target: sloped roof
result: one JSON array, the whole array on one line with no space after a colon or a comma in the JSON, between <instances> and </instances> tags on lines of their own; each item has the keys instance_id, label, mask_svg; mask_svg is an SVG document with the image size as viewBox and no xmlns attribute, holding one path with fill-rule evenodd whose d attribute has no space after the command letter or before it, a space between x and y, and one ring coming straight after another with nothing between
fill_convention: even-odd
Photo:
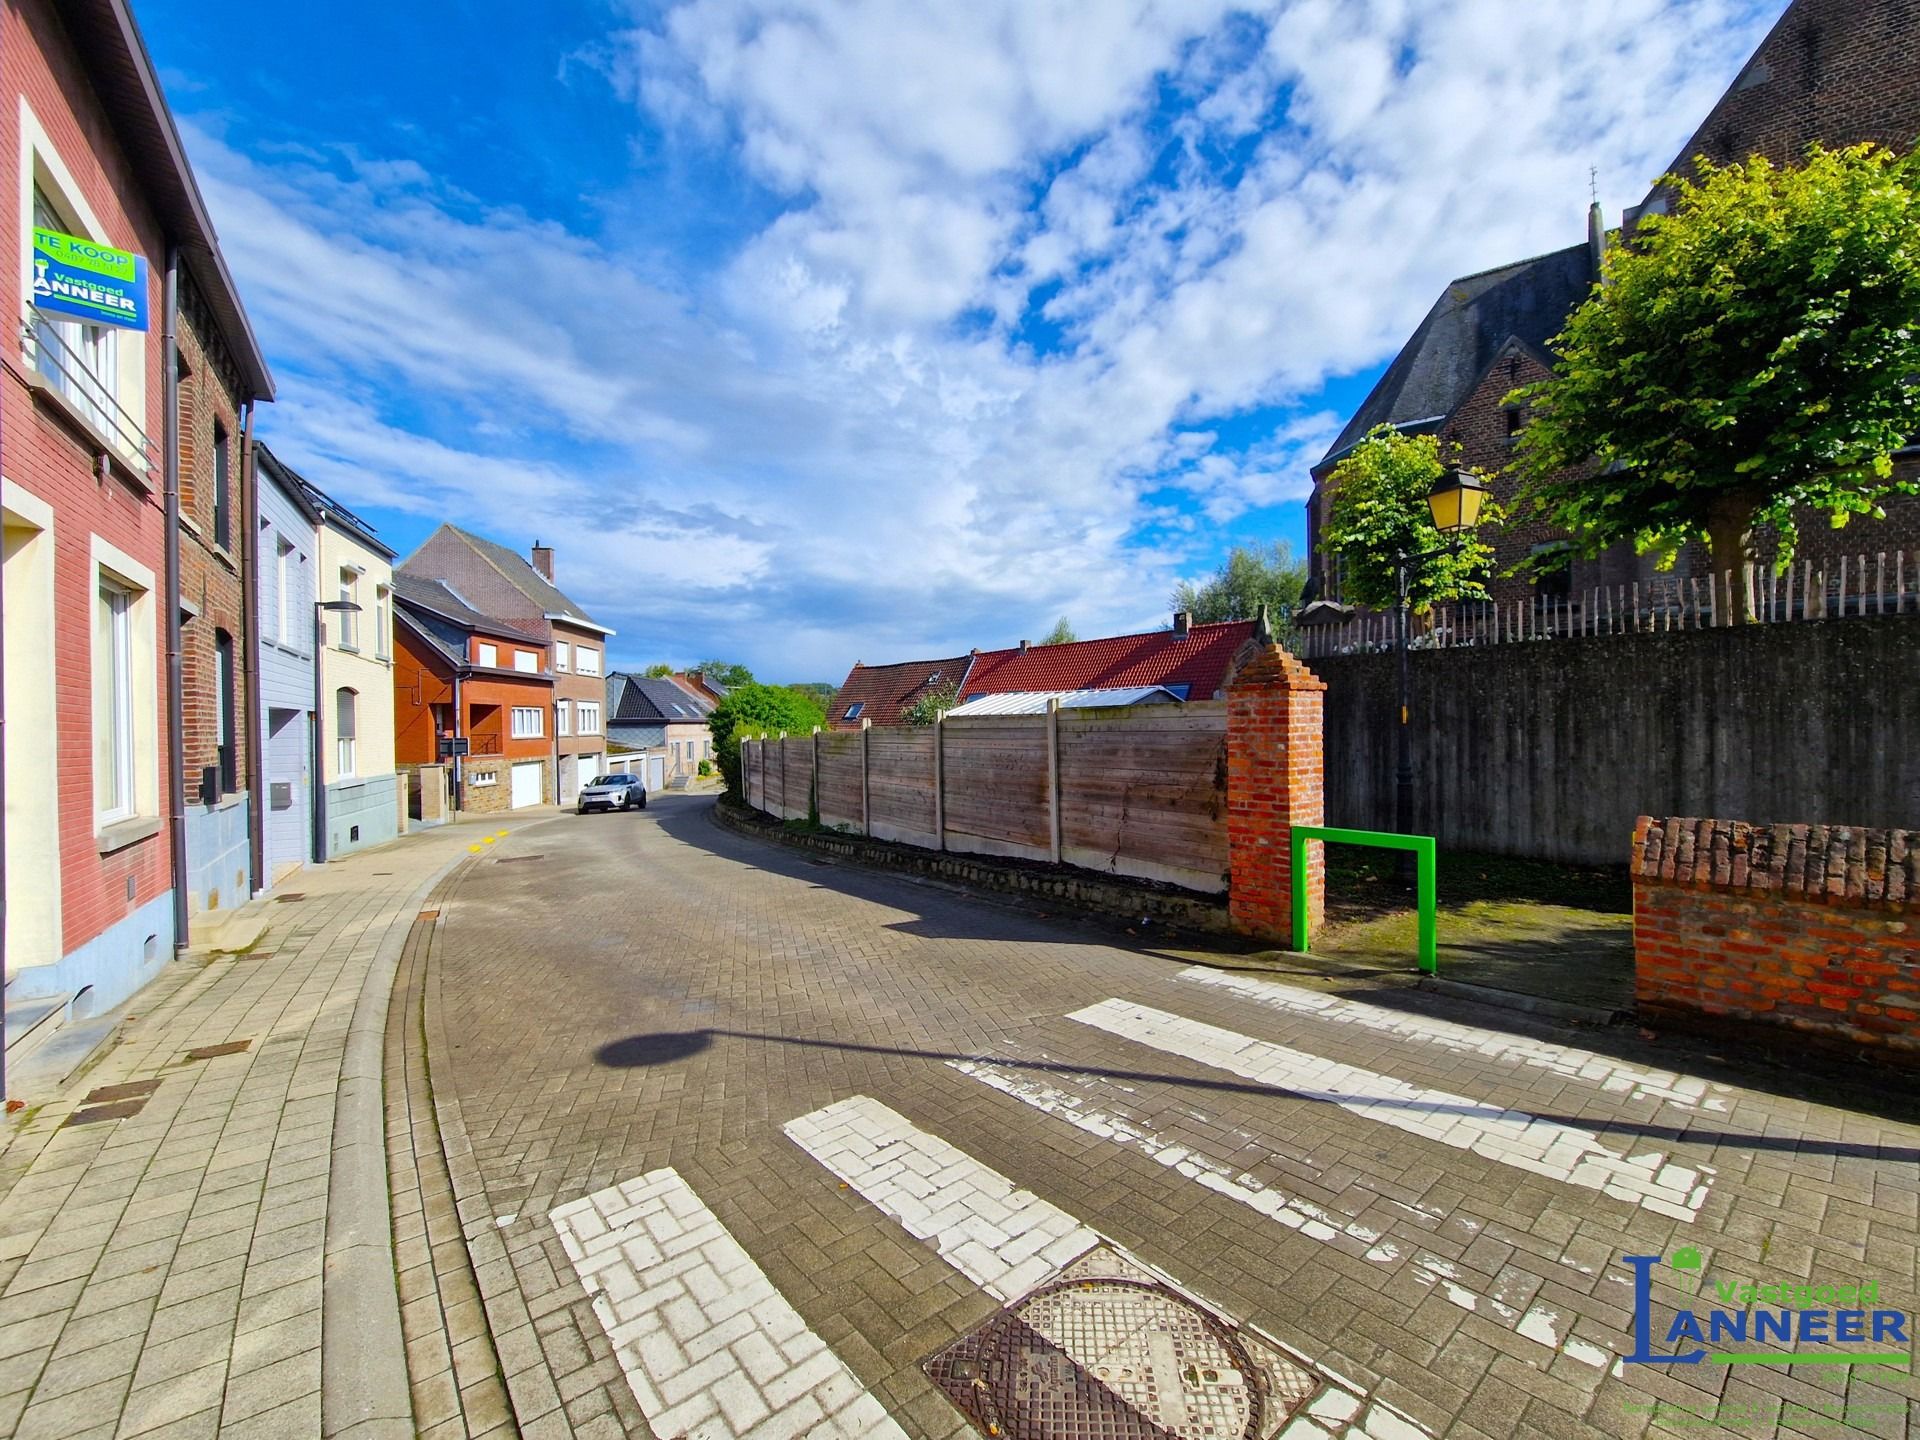
<instances>
[{"instance_id":1,"label":"sloped roof","mask_svg":"<svg viewBox=\"0 0 1920 1440\"><path fill-rule=\"evenodd\" d=\"M282 490L294 498L316 523L336 525L388 561L392 560L396 553L381 541L371 524L309 481L276 455L263 443L257 442L255 448L257 462L265 465Z\"/></svg>"},{"instance_id":2,"label":"sloped roof","mask_svg":"<svg viewBox=\"0 0 1920 1440\"><path fill-rule=\"evenodd\" d=\"M507 582L540 607L542 613L550 617L579 621L594 629L606 629L592 619L583 608L538 572L527 559L499 544L444 521L437 533L448 533L463 542L497 571Z\"/></svg>"},{"instance_id":3,"label":"sloped roof","mask_svg":"<svg viewBox=\"0 0 1920 1440\"><path fill-rule=\"evenodd\" d=\"M979 715L1029 715L1046 713L1049 703L1058 700L1061 710L1121 707L1148 704L1180 703L1181 697L1163 685L1038 692L1017 692L985 695L957 706L948 712L949 718Z\"/></svg>"},{"instance_id":4,"label":"sloped roof","mask_svg":"<svg viewBox=\"0 0 1920 1440\"><path fill-rule=\"evenodd\" d=\"M467 629L484 633L544 642L544 638L517 623L489 616L475 609L443 582L396 571L393 577L393 592L399 602L430 612Z\"/></svg>"},{"instance_id":5,"label":"sloped roof","mask_svg":"<svg viewBox=\"0 0 1920 1440\"><path fill-rule=\"evenodd\" d=\"M1454 280L1447 287L1316 466L1325 467L1377 425L1391 424L1415 430L1441 422L1465 399L1509 339L1515 338L1542 352L1587 295L1594 278L1592 243L1584 243Z\"/></svg>"},{"instance_id":6,"label":"sloped roof","mask_svg":"<svg viewBox=\"0 0 1920 1440\"><path fill-rule=\"evenodd\" d=\"M610 703L613 711L612 722L642 724L661 722L676 723L697 723L703 721L712 708L712 702L697 698L668 679L632 675L624 672L617 672L609 678Z\"/></svg>"},{"instance_id":7,"label":"sloped roof","mask_svg":"<svg viewBox=\"0 0 1920 1440\"><path fill-rule=\"evenodd\" d=\"M1165 686L1191 700L1211 699L1223 688L1239 649L1254 637L1256 622L1250 620L1193 625L1183 634L1168 630L1060 644L978 653L960 690L963 701L976 695L1079 690L1139 686Z\"/></svg>"},{"instance_id":8,"label":"sloped roof","mask_svg":"<svg viewBox=\"0 0 1920 1440\"><path fill-rule=\"evenodd\" d=\"M856 663L835 695L829 722L835 726L858 725L861 720L871 720L874 725L901 724L904 710L927 691L951 683L958 687L967 671L971 655L950 658L912 661L876 666ZM848 720L847 711L855 705L861 706L859 713Z\"/></svg>"}]
</instances>

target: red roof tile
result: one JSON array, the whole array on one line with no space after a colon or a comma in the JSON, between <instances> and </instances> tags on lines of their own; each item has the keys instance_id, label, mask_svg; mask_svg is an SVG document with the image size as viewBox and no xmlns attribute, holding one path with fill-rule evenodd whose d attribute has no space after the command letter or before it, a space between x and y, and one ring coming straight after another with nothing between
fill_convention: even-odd
<instances>
[{"instance_id":1,"label":"red roof tile","mask_svg":"<svg viewBox=\"0 0 1920 1440\"><path fill-rule=\"evenodd\" d=\"M834 698L828 726L837 729L858 729L863 718L877 725L902 724L902 711L928 689L951 683L958 685L967 670L969 655L952 658L916 661L869 667L856 663ZM850 720L846 712L855 705L862 707Z\"/></svg>"},{"instance_id":2,"label":"red roof tile","mask_svg":"<svg viewBox=\"0 0 1920 1440\"><path fill-rule=\"evenodd\" d=\"M962 700L978 695L1156 685L1187 687L1185 699L1210 700L1224 687L1238 652L1255 635L1255 621L1193 625L1183 636L1169 630L1052 645L978 653L962 687Z\"/></svg>"}]
</instances>

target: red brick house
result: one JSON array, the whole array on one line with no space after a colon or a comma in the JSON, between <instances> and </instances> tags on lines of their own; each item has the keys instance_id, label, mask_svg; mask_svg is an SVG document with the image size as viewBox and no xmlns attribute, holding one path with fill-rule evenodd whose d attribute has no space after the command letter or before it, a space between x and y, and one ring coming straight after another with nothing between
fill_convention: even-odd
<instances>
[{"instance_id":1,"label":"red brick house","mask_svg":"<svg viewBox=\"0 0 1920 1440\"><path fill-rule=\"evenodd\" d=\"M546 640L536 632L479 613L443 584L396 572L394 582L395 765L402 772L431 764L451 763L456 809L484 813L550 803L556 762L551 722L556 678L545 666ZM458 754L457 740L467 741L465 755Z\"/></svg>"},{"instance_id":2,"label":"red brick house","mask_svg":"<svg viewBox=\"0 0 1920 1440\"><path fill-rule=\"evenodd\" d=\"M1008 649L975 653L959 689L962 702L990 695L1161 686L1185 701L1223 698L1234 672L1255 652L1258 622L1252 620L1192 625L1187 614L1179 613L1171 629L1054 645L1032 646L1025 642Z\"/></svg>"},{"instance_id":3,"label":"red brick house","mask_svg":"<svg viewBox=\"0 0 1920 1440\"><path fill-rule=\"evenodd\" d=\"M955 657L869 666L856 662L834 697L832 713L828 716L829 728L859 730L865 721L877 725L901 725L905 710L923 696L950 687L957 693L975 656L971 654Z\"/></svg>"},{"instance_id":4,"label":"red brick house","mask_svg":"<svg viewBox=\"0 0 1920 1440\"><path fill-rule=\"evenodd\" d=\"M185 936L189 892L186 766L213 763L222 803L245 789L244 682L236 657L244 651L245 466L237 453L249 404L272 388L140 34L123 0L6 0L0 9L0 161L14 206L0 288L18 335L0 377L0 467L5 475L6 971L8 1015L86 1014L112 1007L153 976ZM40 262L48 245L123 269L124 305L96 321L48 312L57 294ZM192 681L197 713L191 760L183 728L169 723L170 652L180 653L179 682ZM217 419L229 443L226 548L211 533L216 473L211 434ZM222 904L252 883L244 844L220 853ZM244 793L226 818L246 826ZM218 704L223 675L234 697ZM36 231L78 239L36 241Z\"/></svg>"},{"instance_id":5,"label":"red brick house","mask_svg":"<svg viewBox=\"0 0 1920 1440\"><path fill-rule=\"evenodd\" d=\"M1508 500L1516 484L1504 471L1525 414L1503 402L1512 389L1546 377L1553 362L1547 344L1587 295L1609 238L1594 206L1585 243L1452 281L1314 469L1307 521L1312 570L1324 598L1342 595L1338 563L1321 543L1331 501L1329 475L1345 453L1376 424L1440 436L1463 462L1495 474L1494 495ZM1693 136L1677 152L1667 171L1687 172L1698 154L1722 164L1758 153L1780 163L1789 163L1816 141L1833 147L1871 139L1905 149L1920 136L1920 74L1911 66L1888 67L1886 58L1920 49L1920 18L1904 0L1794 0ZM1889 501L1886 521L1858 520L1835 532L1820 515L1803 517L1798 555L1818 566L1852 555L1920 546L1920 498ZM1655 563L1622 545L1600 557L1538 566L1533 578L1498 578L1491 589L1507 602L1537 593L1562 594L1645 579ZM1510 526L1496 537L1497 569L1552 555L1564 537L1537 522ZM1676 574L1706 575L1707 550L1697 542L1682 551ZM1641 214L1666 207L1667 195L1657 187L1624 217L1628 235ZM1896 463L1909 472L1920 466L1920 450L1905 452Z\"/></svg>"}]
</instances>

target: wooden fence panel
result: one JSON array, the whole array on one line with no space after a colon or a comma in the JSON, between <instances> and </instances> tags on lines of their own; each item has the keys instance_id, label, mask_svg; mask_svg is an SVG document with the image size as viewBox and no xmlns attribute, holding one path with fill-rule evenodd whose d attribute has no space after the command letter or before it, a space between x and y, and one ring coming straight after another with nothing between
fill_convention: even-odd
<instances>
[{"instance_id":1,"label":"wooden fence panel","mask_svg":"<svg viewBox=\"0 0 1920 1440\"><path fill-rule=\"evenodd\" d=\"M778 744L784 761L784 771L781 809L775 812L785 819L807 819L812 811L813 736L809 734L804 736L790 736Z\"/></svg>"},{"instance_id":2,"label":"wooden fence panel","mask_svg":"<svg viewBox=\"0 0 1920 1440\"><path fill-rule=\"evenodd\" d=\"M1051 854L1048 796L1047 725L1046 716L988 716L944 721L943 762L944 816L948 849L1047 860Z\"/></svg>"},{"instance_id":3,"label":"wooden fence panel","mask_svg":"<svg viewBox=\"0 0 1920 1440\"><path fill-rule=\"evenodd\" d=\"M938 849L939 839L935 832L934 773L934 728L887 726L870 730L869 781L870 833L879 838Z\"/></svg>"},{"instance_id":4,"label":"wooden fence panel","mask_svg":"<svg viewBox=\"0 0 1920 1440\"><path fill-rule=\"evenodd\" d=\"M817 736L819 744L818 817L821 824L827 826L844 826L863 833L862 794L863 737L860 731L830 731Z\"/></svg>"},{"instance_id":5,"label":"wooden fence panel","mask_svg":"<svg viewBox=\"0 0 1920 1440\"><path fill-rule=\"evenodd\" d=\"M763 788L760 773L760 746L754 742L740 742L741 787L743 796L748 806L757 810L764 809Z\"/></svg>"},{"instance_id":6,"label":"wooden fence panel","mask_svg":"<svg viewBox=\"0 0 1920 1440\"><path fill-rule=\"evenodd\" d=\"M1224 891L1228 866L1226 831L1226 702L1208 701L1188 704L1063 712L1058 719L1063 861L1089 869L1166 881L1205 892Z\"/></svg>"}]
</instances>

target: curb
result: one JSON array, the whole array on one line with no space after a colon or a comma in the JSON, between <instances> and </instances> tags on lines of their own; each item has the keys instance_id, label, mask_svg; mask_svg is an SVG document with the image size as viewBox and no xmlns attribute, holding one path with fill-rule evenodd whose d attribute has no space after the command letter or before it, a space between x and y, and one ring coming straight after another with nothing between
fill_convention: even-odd
<instances>
[{"instance_id":1,"label":"curb","mask_svg":"<svg viewBox=\"0 0 1920 1440\"><path fill-rule=\"evenodd\" d=\"M1460 981L1424 976L1416 982L1416 989L1482 1005L1586 1025L1609 1026L1626 1017L1627 1011L1557 1000Z\"/></svg>"},{"instance_id":2,"label":"curb","mask_svg":"<svg viewBox=\"0 0 1920 1440\"><path fill-rule=\"evenodd\" d=\"M359 1440L411 1440L415 1433L394 1260L385 1134L384 1047L386 1013L399 961L420 906L443 879L471 857L460 853L430 874L410 895L390 925L364 978L348 1029L336 1096L323 1253L321 1373L321 1435Z\"/></svg>"}]
</instances>

